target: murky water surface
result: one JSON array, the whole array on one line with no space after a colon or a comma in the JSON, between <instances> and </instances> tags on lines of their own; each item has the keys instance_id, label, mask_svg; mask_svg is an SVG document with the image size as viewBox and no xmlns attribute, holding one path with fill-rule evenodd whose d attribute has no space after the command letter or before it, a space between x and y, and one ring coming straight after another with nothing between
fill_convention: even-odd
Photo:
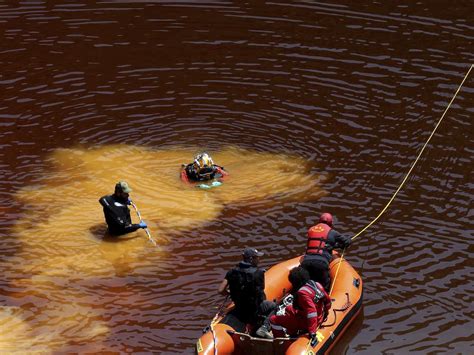
<instances>
[{"instance_id":1,"label":"murky water surface","mask_svg":"<svg viewBox=\"0 0 474 355\"><path fill-rule=\"evenodd\" d=\"M254 246L267 253L261 260L266 267L304 252L305 232L323 210L336 215L338 231L355 234L378 215L400 183L473 61L474 27L470 2L403 2L396 5L375 2L279 3L119 1L54 4L42 1L0 4L0 213L0 353L130 352L191 353L196 340L222 300L215 290L228 269L238 262L243 247ZM356 241L346 256L365 281L364 311L335 348L335 353L473 353L472 309L473 189L472 181L474 76L470 76L406 185L381 219ZM120 178L130 182L133 197L159 246L153 247L142 230L117 240L107 236L99 198L109 193ZM183 185L179 179L180 166L205 149L232 174L223 186L207 191Z\"/></svg>"}]
</instances>

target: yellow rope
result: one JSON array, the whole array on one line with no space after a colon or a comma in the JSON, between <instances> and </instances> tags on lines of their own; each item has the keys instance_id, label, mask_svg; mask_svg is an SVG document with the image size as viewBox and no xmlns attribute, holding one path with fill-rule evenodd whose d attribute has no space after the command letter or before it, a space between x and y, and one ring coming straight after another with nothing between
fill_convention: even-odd
<instances>
[{"instance_id":1,"label":"yellow rope","mask_svg":"<svg viewBox=\"0 0 474 355\"><path fill-rule=\"evenodd\" d=\"M341 255L336 272L334 279L334 281L331 285L331 290L330 288L329 296L331 295L334 284L335 281L338 275L339 269L341 264L343 260L344 254L345 249L344 249ZM311 344L311 338L310 338L305 349L304 354L310 354ZM322 324L323 323L321 323L316 330L316 334L320 328Z\"/></svg>"},{"instance_id":2,"label":"yellow rope","mask_svg":"<svg viewBox=\"0 0 474 355\"><path fill-rule=\"evenodd\" d=\"M474 65L471 66L447 107L443 113L440 119L436 125L433 131L426 142L423 146L420 152L410 168L407 174L398 188L387 204L374 220L370 223L354 236L351 239L353 240L361 234L379 219L381 215L385 212L398 193L401 189L408 178L414 167L420 158L425 149L450 107L471 71ZM333 282L332 282L329 294L330 295L332 294L333 288L338 275L340 266L343 260L344 256L345 249L344 249L339 260L337 268ZM311 347L311 338L307 345L304 353L308 354Z\"/></svg>"},{"instance_id":3,"label":"yellow rope","mask_svg":"<svg viewBox=\"0 0 474 355\"><path fill-rule=\"evenodd\" d=\"M374 220L354 236L351 239L353 240L361 234L379 219L382 214L386 211L389 206L403 186L414 167L420 158L425 149L450 107L471 71L474 65L471 66L457 90L454 95L431 134L413 163L407 174L398 188L387 204ZM343 260L344 256L345 248L341 255L336 271L335 276L331 285L329 295L331 295L333 290L334 285L338 275L340 266ZM304 353L308 354L311 347L311 338L307 345Z\"/></svg>"},{"instance_id":4,"label":"yellow rope","mask_svg":"<svg viewBox=\"0 0 474 355\"><path fill-rule=\"evenodd\" d=\"M330 289L329 296L331 296L334 285L337 278L340 266L343 260L345 250L344 248L342 253L337 267L335 276Z\"/></svg>"},{"instance_id":5,"label":"yellow rope","mask_svg":"<svg viewBox=\"0 0 474 355\"><path fill-rule=\"evenodd\" d=\"M420 158L426 147L430 141L437 129L450 107L457 95L471 71L474 66L472 63L468 71L448 105L445 110L440 119L436 125L433 131L426 142L423 146L419 153L402 182L391 198L383 209L376 218L360 231L350 239L354 240L361 234L379 219L381 216L387 209L403 186L407 179L410 174Z\"/></svg>"}]
</instances>

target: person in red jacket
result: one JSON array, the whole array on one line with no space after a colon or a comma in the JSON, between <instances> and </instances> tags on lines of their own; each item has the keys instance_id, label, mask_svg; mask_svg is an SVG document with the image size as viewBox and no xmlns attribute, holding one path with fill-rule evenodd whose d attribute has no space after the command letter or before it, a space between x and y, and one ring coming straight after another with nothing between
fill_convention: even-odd
<instances>
[{"instance_id":1,"label":"person in red jacket","mask_svg":"<svg viewBox=\"0 0 474 355\"><path fill-rule=\"evenodd\" d=\"M331 302L330 298L322 286L317 282L310 280L309 273L300 266L291 270L288 278L292 285L293 305L286 306L284 314L280 315L276 314L271 316L270 320L273 336L276 337L294 336L303 332L308 332L312 341L316 340L316 333L319 327L325 320L331 307Z\"/></svg>"},{"instance_id":2,"label":"person in red jacket","mask_svg":"<svg viewBox=\"0 0 474 355\"><path fill-rule=\"evenodd\" d=\"M333 227L333 216L329 213L324 213L319 217L319 222L308 230L308 235L306 252L301 266L309 272L311 280L319 282L324 287L326 291L329 291L330 287L329 264L332 258L332 250L336 248L343 249L347 248L351 243L351 238L348 236L344 236L337 232Z\"/></svg>"}]
</instances>

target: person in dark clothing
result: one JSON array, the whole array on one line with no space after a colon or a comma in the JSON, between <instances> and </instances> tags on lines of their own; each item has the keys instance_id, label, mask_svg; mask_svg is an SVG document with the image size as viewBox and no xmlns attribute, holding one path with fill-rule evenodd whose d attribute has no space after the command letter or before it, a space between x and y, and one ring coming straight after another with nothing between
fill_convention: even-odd
<instances>
[{"instance_id":1,"label":"person in dark clothing","mask_svg":"<svg viewBox=\"0 0 474 355\"><path fill-rule=\"evenodd\" d=\"M308 231L308 235L306 252L301 266L309 272L311 280L317 281L324 287L326 291L329 291L330 287L329 264L332 258L332 250L336 248L343 249L347 248L350 245L351 241L350 237L342 235L332 228L333 226L333 216L329 213L323 213L319 219L319 223L311 227Z\"/></svg>"},{"instance_id":2,"label":"person in dark clothing","mask_svg":"<svg viewBox=\"0 0 474 355\"><path fill-rule=\"evenodd\" d=\"M232 326L238 331L245 332L247 324L255 325L260 320L265 318L276 306L274 302L266 301L266 296L264 290L265 286L264 269L258 268L259 258L263 253L251 248L246 248L243 253L243 260L234 268L227 273L218 290L220 294L226 295L229 294L236 307L224 318L223 322ZM233 318L237 319L236 323Z\"/></svg>"},{"instance_id":3,"label":"person in dark clothing","mask_svg":"<svg viewBox=\"0 0 474 355\"><path fill-rule=\"evenodd\" d=\"M137 224L132 224L130 213L128 206L132 203L129 198L129 194L132 190L125 181L121 181L116 184L114 194L104 196L99 199L99 203L103 206L103 210L106 222L108 226L109 233L113 235L121 235L135 231L141 228L148 228L144 220Z\"/></svg>"},{"instance_id":4,"label":"person in dark clothing","mask_svg":"<svg viewBox=\"0 0 474 355\"><path fill-rule=\"evenodd\" d=\"M189 180L194 182L211 180L214 179L218 179L228 174L224 169L224 168L215 164L209 154L204 152L195 156L193 163L187 164L185 168L186 175Z\"/></svg>"}]
</instances>

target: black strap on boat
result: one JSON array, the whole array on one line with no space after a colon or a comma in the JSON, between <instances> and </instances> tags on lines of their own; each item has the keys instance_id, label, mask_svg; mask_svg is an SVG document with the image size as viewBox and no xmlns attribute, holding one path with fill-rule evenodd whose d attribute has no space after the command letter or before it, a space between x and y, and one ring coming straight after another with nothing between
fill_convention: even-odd
<instances>
[{"instance_id":1,"label":"black strap on boat","mask_svg":"<svg viewBox=\"0 0 474 355\"><path fill-rule=\"evenodd\" d=\"M336 322L337 321L337 317L336 312L343 312L347 310L352 304L350 301L349 294L347 293L345 293L347 300L343 307L339 309L332 309L332 310L334 314L334 322L331 324L325 325L321 325L320 328L324 328L333 326Z\"/></svg>"}]
</instances>

